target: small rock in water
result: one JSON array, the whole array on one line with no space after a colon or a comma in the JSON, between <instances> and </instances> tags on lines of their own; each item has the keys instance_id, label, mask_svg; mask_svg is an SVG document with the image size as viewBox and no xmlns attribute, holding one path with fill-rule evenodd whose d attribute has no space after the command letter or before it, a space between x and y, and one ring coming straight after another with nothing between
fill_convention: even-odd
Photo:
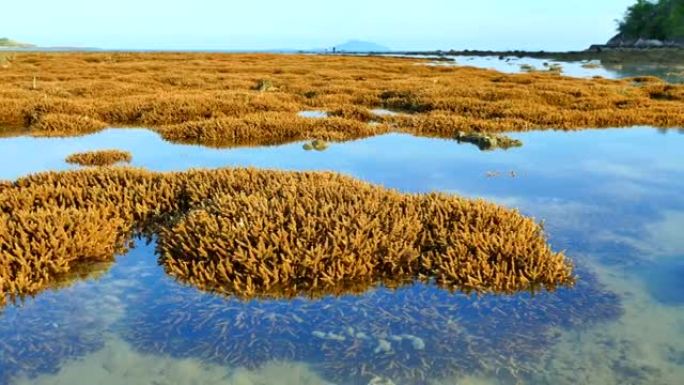
<instances>
[{"instance_id":1,"label":"small rock in water","mask_svg":"<svg viewBox=\"0 0 684 385\"><path fill-rule=\"evenodd\" d=\"M344 336L340 335L330 332L326 333L321 331L313 331L312 334L314 337L322 339L339 341L343 341L346 339Z\"/></svg>"},{"instance_id":2,"label":"small rock in water","mask_svg":"<svg viewBox=\"0 0 684 385\"><path fill-rule=\"evenodd\" d=\"M520 147L524 144L520 140L514 139L501 134L492 134L477 132L466 133L458 130L454 137L459 143L464 142L474 144L482 151L486 151L493 150L498 148L506 150L512 147Z\"/></svg>"},{"instance_id":3,"label":"small rock in water","mask_svg":"<svg viewBox=\"0 0 684 385\"><path fill-rule=\"evenodd\" d=\"M416 336L410 335L403 336L407 339L411 340L412 346L413 344L414 349L419 350L424 350L426 345L423 339Z\"/></svg>"},{"instance_id":4,"label":"small rock in water","mask_svg":"<svg viewBox=\"0 0 684 385\"><path fill-rule=\"evenodd\" d=\"M313 336L318 338L325 339L326 337L326 333L319 331L313 331L312 334Z\"/></svg>"},{"instance_id":5,"label":"small rock in water","mask_svg":"<svg viewBox=\"0 0 684 385\"><path fill-rule=\"evenodd\" d=\"M362 332L358 332L356 335L357 340L358 339L362 339L365 340L369 338L368 335Z\"/></svg>"},{"instance_id":6,"label":"small rock in water","mask_svg":"<svg viewBox=\"0 0 684 385\"><path fill-rule=\"evenodd\" d=\"M368 385L395 385L395 383L391 380L390 379L376 376L377 377L375 377L369 381Z\"/></svg>"},{"instance_id":7,"label":"small rock in water","mask_svg":"<svg viewBox=\"0 0 684 385\"><path fill-rule=\"evenodd\" d=\"M346 338L344 336L336 334L329 332L326 337L326 338L330 340L341 341L345 341Z\"/></svg>"},{"instance_id":8,"label":"small rock in water","mask_svg":"<svg viewBox=\"0 0 684 385\"><path fill-rule=\"evenodd\" d=\"M317 140L312 141L311 144L315 150L320 151L322 151L328 148L328 145L326 141L320 140L317 139Z\"/></svg>"},{"instance_id":9,"label":"small rock in water","mask_svg":"<svg viewBox=\"0 0 684 385\"><path fill-rule=\"evenodd\" d=\"M326 150L329 146L327 142L320 140L316 139L311 142L307 143L306 143L302 146L304 150L309 151L314 150L318 151L322 151Z\"/></svg>"},{"instance_id":10,"label":"small rock in water","mask_svg":"<svg viewBox=\"0 0 684 385\"><path fill-rule=\"evenodd\" d=\"M391 343L386 340L382 339L378 339L378 346L375 348L374 353L377 354L385 353L389 353L393 350L392 349Z\"/></svg>"}]
</instances>

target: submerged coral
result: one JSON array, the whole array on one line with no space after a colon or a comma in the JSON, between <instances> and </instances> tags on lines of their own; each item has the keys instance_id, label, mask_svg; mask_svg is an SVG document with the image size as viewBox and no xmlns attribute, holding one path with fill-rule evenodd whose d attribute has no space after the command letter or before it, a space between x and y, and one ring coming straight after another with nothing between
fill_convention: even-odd
<instances>
[{"instance_id":1,"label":"submerged coral","mask_svg":"<svg viewBox=\"0 0 684 385\"><path fill-rule=\"evenodd\" d=\"M345 281L371 281L383 278L433 279L445 287L482 292L512 292L537 288L553 289L573 282L570 264L563 254L553 252L545 240L541 226L516 211L478 200L474 201L447 195L406 195L331 173L262 171L247 169L198 170L163 174L125 168L107 168L31 175L0 189L0 251L4 257L0 262L0 292L12 295L35 293L82 261L107 261L123 250L134 231L160 234L159 249L162 261L170 274L206 289L249 295L268 294L272 289L315 290Z\"/></svg>"},{"instance_id":2,"label":"submerged coral","mask_svg":"<svg viewBox=\"0 0 684 385\"><path fill-rule=\"evenodd\" d=\"M132 257L116 264L110 263L80 264L68 274L60 276L49 285L50 290L34 298L25 298L15 305L0 310L0 384L11 384L16 377L25 377L28 381L41 374L57 372L66 361L83 357L104 347L107 332L117 319L123 315L125 304L121 296L132 276L138 276L141 272L140 266L135 264L141 260ZM137 248L133 253L140 253L144 248Z\"/></svg>"},{"instance_id":3,"label":"submerged coral","mask_svg":"<svg viewBox=\"0 0 684 385\"><path fill-rule=\"evenodd\" d=\"M121 162L130 162L132 158L130 152L117 150L100 150L98 151L92 151L81 153L77 153L70 155L66 158L66 162L86 166L106 166L115 164Z\"/></svg>"},{"instance_id":4,"label":"submerged coral","mask_svg":"<svg viewBox=\"0 0 684 385\"><path fill-rule=\"evenodd\" d=\"M141 352L184 358L196 358L221 365L258 368L271 362L306 362L319 369L324 377L336 383L365 384L378 376L401 384L426 384L433 380L450 376L480 373L503 377L511 373L521 381L533 372L547 350L558 338L557 330L581 328L616 319L622 312L619 297L603 288L590 272L582 272L583 279L574 288L536 294L468 296L421 283L390 288L372 285L366 287L363 295L325 296L317 299L289 298L289 292L282 293L287 299L241 300L237 298L211 295L161 279L149 290L139 294L140 303L130 305L123 333L125 339Z\"/></svg>"},{"instance_id":5,"label":"submerged coral","mask_svg":"<svg viewBox=\"0 0 684 385\"><path fill-rule=\"evenodd\" d=\"M557 76L562 69L555 63L548 64L546 70L520 74L502 74L494 71L469 67L446 67L415 65L420 59L307 55L164 53L18 53L10 66L0 72L0 126L29 128L33 135L75 135L95 131L107 126L142 126L154 128L168 140L218 146L232 146L279 143L317 138L328 140L349 140L392 131L451 138L459 131L488 133L537 129L569 129L645 125L663 127L675 127L684 125L684 85L668 85L656 78L643 83L634 80L579 79ZM303 119L297 112L308 111L331 111L320 119ZM375 116L372 109L383 108L405 113L394 116ZM41 88L33 88L27 80L39 75Z\"/></svg>"},{"instance_id":6,"label":"submerged coral","mask_svg":"<svg viewBox=\"0 0 684 385\"><path fill-rule=\"evenodd\" d=\"M67 289L62 292L47 293L39 298L24 302L21 307L5 310L0 323L0 383L9 385L12 377L21 374L34 375L40 373L56 372L64 360L75 357L79 357L99 349L104 345L104 339L99 331L102 320L87 310L88 303L97 299L102 302L102 298L84 290ZM76 301L64 301L65 296L78 290L81 300Z\"/></svg>"}]
</instances>

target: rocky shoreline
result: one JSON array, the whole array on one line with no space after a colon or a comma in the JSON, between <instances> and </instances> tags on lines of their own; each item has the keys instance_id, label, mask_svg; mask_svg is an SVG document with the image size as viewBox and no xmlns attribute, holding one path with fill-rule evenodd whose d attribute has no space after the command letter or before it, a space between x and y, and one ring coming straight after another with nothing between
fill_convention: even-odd
<instances>
[{"instance_id":1,"label":"rocky shoreline","mask_svg":"<svg viewBox=\"0 0 684 385\"><path fill-rule=\"evenodd\" d=\"M524 58L522 57L563 61L588 61L597 60L605 62L624 63L628 62L672 64L679 64L684 63L684 47L670 45L654 46L628 46L592 45L589 49L581 51L535 51L513 50L504 51L492 50L461 50L409 51L375 52L352 53L347 51L344 55L357 55L380 56L390 55L395 56L428 56L437 60L453 60L449 57L458 56L483 57L497 56L501 58L512 57Z\"/></svg>"},{"instance_id":2,"label":"rocky shoreline","mask_svg":"<svg viewBox=\"0 0 684 385\"><path fill-rule=\"evenodd\" d=\"M437 60L452 60L451 57L456 56L487 57L496 56L500 58L513 57L523 58L523 57L564 61L585 61L596 60L620 63L627 62L670 63L677 64L684 63L684 38L665 40L626 37L622 34L618 34L604 44L593 44L588 49L579 51L553 51L497 50L447 50L413 51L361 52L346 52L342 54L380 56L386 55L399 56L428 56Z\"/></svg>"}]
</instances>

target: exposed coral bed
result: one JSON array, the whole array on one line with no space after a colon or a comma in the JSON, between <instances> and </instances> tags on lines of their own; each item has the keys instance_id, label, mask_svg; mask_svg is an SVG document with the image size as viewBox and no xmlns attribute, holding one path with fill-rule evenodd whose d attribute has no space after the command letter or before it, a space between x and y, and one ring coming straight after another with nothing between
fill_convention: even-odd
<instances>
[{"instance_id":1,"label":"exposed coral bed","mask_svg":"<svg viewBox=\"0 0 684 385\"><path fill-rule=\"evenodd\" d=\"M11 296L36 293L83 261L109 261L124 248L135 231L158 235L160 260L170 274L205 289L246 296L265 295L290 291L293 295L342 283L394 279L430 279L445 287L482 292L510 292L539 288L550 289L573 282L572 267L563 254L551 251L538 224L515 211L481 201L440 194L418 195L403 194L331 173L303 173L238 169L199 170L164 174L128 168L95 168L76 171L36 174L0 186L0 291Z\"/></svg>"},{"instance_id":2,"label":"exposed coral bed","mask_svg":"<svg viewBox=\"0 0 684 385\"><path fill-rule=\"evenodd\" d=\"M394 131L451 138L458 132L497 132L552 128L568 129L644 125L663 127L684 126L684 85L672 85L651 77L618 80L569 78L552 73L504 74L485 69L429 66L419 59L376 57L351 57L307 55L151 53L16 53L11 65L0 70L0 127L21 128L35 135L73 135L95 131L107 126L143 126L155 129L168 140L218 146L281 143L296 140L346 140ZM299 111L318 110L329 112L327 117L315 120L297 115ZM378 116L371 111L378 108L393 110L404 114Z\"/></svg>"},{"instance_id":3,"label":"exposed coral bed","mask_svg":"<svg viewBox=\"0 0 684 385\"><path fill-rule=\"evenodd\" d=\"M129 163L132 159L130 152L118 150L100 150L98 151L92 151L80 153L77 153L70 155L65 159L67 163L77 164L83 166L107 166L122 162Z\"/></svg>"}]
</instances>

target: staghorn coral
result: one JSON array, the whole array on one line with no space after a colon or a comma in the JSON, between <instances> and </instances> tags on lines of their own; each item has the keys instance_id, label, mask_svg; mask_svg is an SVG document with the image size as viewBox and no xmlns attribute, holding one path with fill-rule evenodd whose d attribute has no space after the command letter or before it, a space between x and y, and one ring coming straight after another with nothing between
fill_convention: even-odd
<instances>
[{"instance_id":1,"label":"staghorn coral","mask_svg":"<svg viewBox=\"0 0 684 385\"><path fill-rule=\"evenodd\" d=\"M48 113L37 118L29 127L33 135L38 136L70 136L87 134L98 131L106 127L107 124L96 119L91 118L87 116L62 114L58 113Z\"/></svg>"},{"instance_id":2,"label":"staghorn coral","mask_svg":"<svg viewBox=\"0 0 684 385\"><path fill-rule=\"evenodd\" d=\"M406 195L331 173L304 173L235 169L197 170L164 174L126 168L105 168L56 173L50 172L25 177L0 190L0 251L4 257L0 262L0 292L13 296L36 293L62 274L69 273L80 261L106 261L122 250L133 232L159 235L160 260L170 274L204 289L243 295L267 295L270 291L287 287L293 292L314 291L346 281L373 281L384 278L436 280L440 285L453 289L506 293L537 288L551 289L573 283L572 268L563 254L551 252L538 224L514 211L481 201L472 201L448 195Z\"/></svg>"},{"instance_id":3,"label":"staghorn coral","mask_svg":"<svg viewBox=\"0 0 684 385\"><path fill-rule=\"evenodd\" d=\"M311 119L278 112L270 112L259 114L252 114L239 118L228 118L214 119L207 121L194 121L161 128L160 133L164 139L176 142L189 143L198 143L215 147L245 145L271 145L312 138L322 138L326 140L343 140L369 136L387 132L388 128L382 125L372 126L363 124L357 121L338 117L326 119Z\"/></svg>"},{"instance_id":4,"label":"staghorn coral","mask_svg":"<svg viewBox=\"0 0 684 385\"><path fill-rule=\"evenodd\" d=\"M130 162L132 158L130 152L115 150L101 150L97 151L93 151L81 153L76 153L68 156L65 160L68 163L77 164L83 166L106 166L115 164L119 162Z\"/></svg>"},{"instance_id":5,"label":"staghorn coral","mask_svg":"<svg viewBox=\"0 0 684 385\"><path fill-rule=\"evenodd\" d=\"M115 216L109 208L103 205L87 209L81 209L73 207L50 207L34 209L23 209L13 210L11 214L0 214L0 251L4 258L0 262L0 292L12 294L28 294L37 292L71 271L74 265L78 263L110 260L114 254L123 250L125 234L123 230L123 221Z\"/></svg>"},{"instance_id":6,"label":"staghorn coral","mask_svg":"<svg viewBox=\"0 0 684 385\"><path fill-rule=\"evenodd\" d=\"M434 279L442 286L467 290L511 293L540 285L551 289L559 282L569 282L568 266L562 254L553 253L545 242L539 226L515 212L478 201L469 201L443 195L405 196L362 184L348 187L323 180L315 184L283 186L277 190L265 186L264 190L238 196L231 194L217 197L200 209L193 210L172 227L161 230L159 244L162 259L169 273L200 287L247 296L265 293L282 286L310 290L350 281L373 281L380 278L405 279L417 278Z\"/></svg>"},{"instance_id":7,"label":"staghorn coral","mask_svg":"<svg viewBox=\"0 0 684 385\"><path fill-rule=\"evenodd\" d=\"M328 140L347 140L394 131L452 139L458 131L488 133L537 129L575 129L643 125L675 127L684 125L684 85L669 85L657 79L638 78L618 80L569 78L557 75L558 68L550 66L548 71L519 74L505 74L478 68L423 66L421 59L299 55L170 53L22 53L16 55L11 67L0 70L0 126L30 128L33 135L75 135L94 131L106 126L146 126L160 132L166 140L221 146L270 144L318 138ZM329 117L306 122L296 115L305 110L331 111ZM368 112L376 108L385 108L408 113L380 118ZM35 75L40 79L40 88L34 89L31 82Z\"/></svg>"},{"instance_id":8,"label":"staghorn coral","mask_svg":"<svg viewBox=\"0 0 684 385\"><path fill-rule=\"evenodd\" d=\"M334 383L367 384L373 377L381 376L402 384L425 384L449 376L482 374L506 380L510 372L521 382L545 364L545 354L558 338L558 330L583 328L617 319L623 313L620 297L602 287L594 275L580 268L583 278L574 288L536 294L522 293L511 296L488 295L476 296L453 294L429 284L406 284L383 280L383 286L367 284L356 287L353 291L364 291L363 296L332 290L326 296L313 299L291 298L289 292L279 292L270 299L249 300L211 295L159 278L136 295L140 303L130 303L122 334L136 349L146 353L184 358L196 358L221 365L258 368L273 361L308 361Z\"/></svg>"}]
</instances>

